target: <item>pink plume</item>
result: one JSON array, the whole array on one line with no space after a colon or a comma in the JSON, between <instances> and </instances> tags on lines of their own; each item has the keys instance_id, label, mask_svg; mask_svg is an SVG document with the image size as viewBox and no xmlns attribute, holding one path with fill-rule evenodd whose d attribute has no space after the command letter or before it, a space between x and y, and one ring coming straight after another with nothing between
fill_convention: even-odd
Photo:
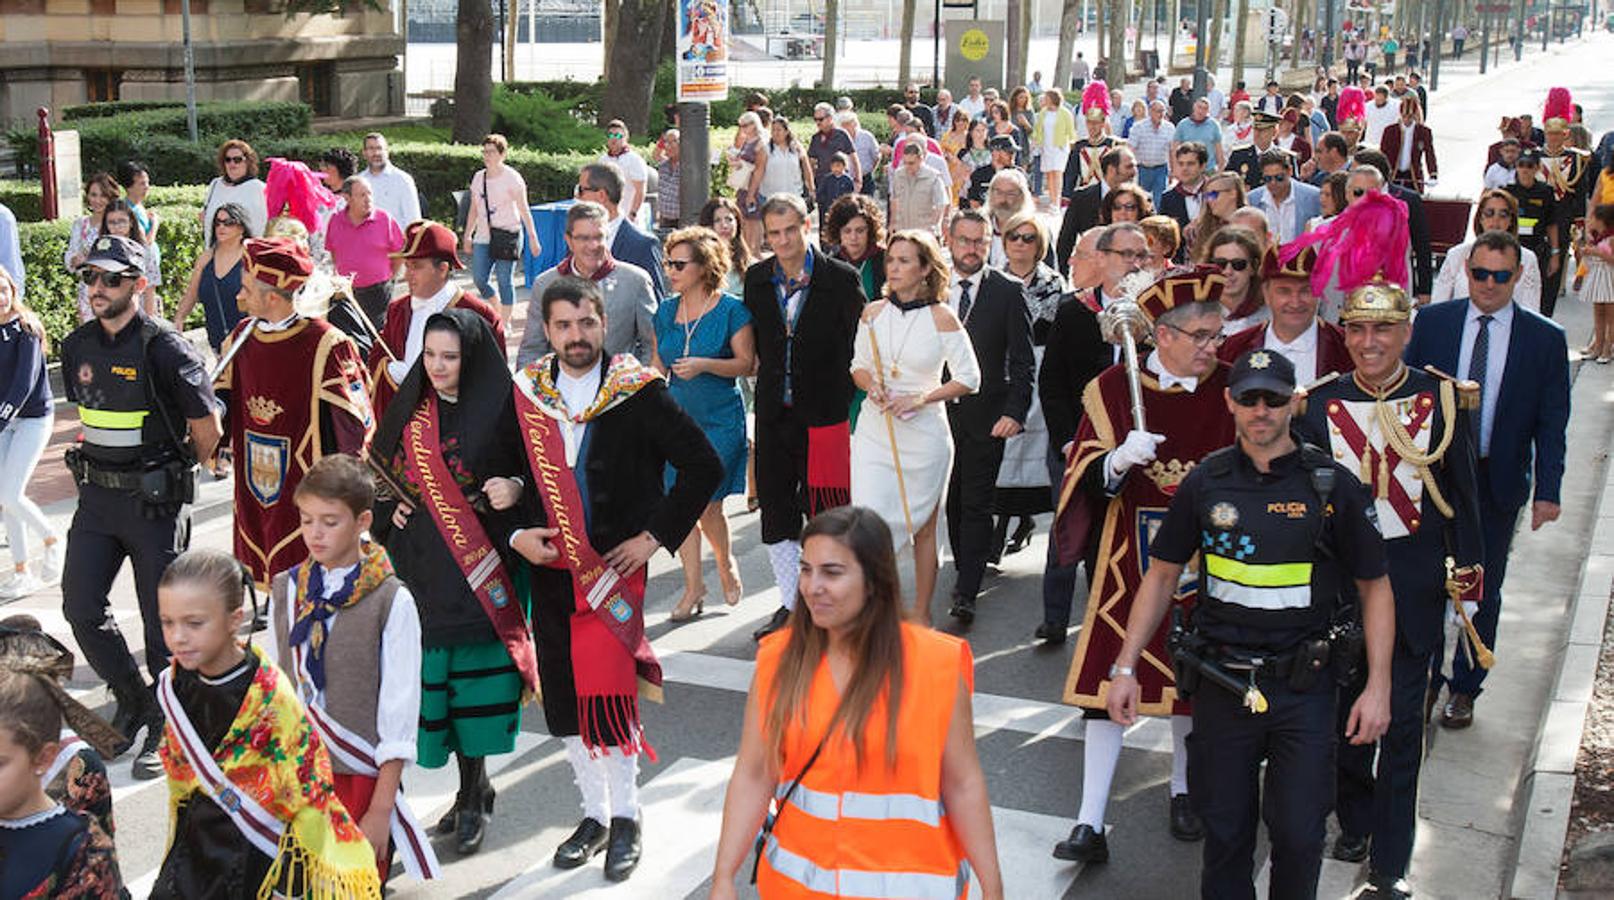
<instances>
[{"instance_id":1,"label":"pink plume","mask_svg":"<svg viewBox=\"0 0 1614 900\"><path fill-rule=\"evenodd\" d=\"M1342 291L1352 290L1381 274L1389 281L1404 288L1409 285L1407 253L1410 242L1407 207L1404 202L1381 191L1371 191L1332 220L1314 231L1301 235L1281 250L1281 258L1285 264L1308 245L1317 244L1318 258L1310 280L1317 296L1323 295L1333 272L1338 274L1337 287Z\"/></svg>"},{"instance_id":2,"label":"pink plume","mask_svg":"<svg viewBox=\"0 0 1614 900\"><path fill-rule=\"evenodd\" d=\"M1110 101L1110 91L1106 83L1102 81L1094 81L1086 86L1082 95L1081 110L1084 115L1089 111L1096 107L1107 117L1112 113L1112 107Z\"/></svg>"},{"instance_id":3,"label":"pink plume","mask_svg":"<svg viewBox=\"0 0 1614 900\"><path fill-rule=\"evenodd\" d=\"M1336 112L1336 121L1343 121L1349 119L1355 119L1362 120L1366 118L1365 94L1359 87L1349 86L1341 89L1337 103Z\"/></svg>"},{"instance_id":4,"label":"pink plume","mask_svg":"<svg viewBox=\"0 0 1614 900\"><path fill-rule=\"evenodd\" d=\"M338 200L324 184L323 180L304 163L275 157L269 159L269 173L265 190L266 205L272 219L285 212L300 221L312 234L318 230L318 210L334 207Z\"/></svg>"},{"instance_id":5,"label":"pink plume","mask_svg":"<svg viewBox=\"0 0 1614 900\"><path fill-rule=\"evenodd\" d=\"M1573 117L1573 106L1570 91L1564 87L1554 87L1549 90L1546 100L1543 113L1543 123L1554 118L1561 119L1568 123Z\"/></svg>"}]
</instances>

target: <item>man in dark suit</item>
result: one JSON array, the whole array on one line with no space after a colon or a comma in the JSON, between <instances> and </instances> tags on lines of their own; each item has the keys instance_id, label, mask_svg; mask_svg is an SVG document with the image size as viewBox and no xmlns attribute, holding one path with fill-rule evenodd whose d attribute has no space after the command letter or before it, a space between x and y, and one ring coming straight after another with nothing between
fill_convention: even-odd
<instances>
[{"instance_id":1,"label":"man in dark suit","mask_svg":"<svg viewBox=\"0 0 1614 900\"><path fill-rule=\"evenodd\" d=\"M1199 213L1200 193L1205 181L1204 171L1209 158L1209 150L1203 143L1191 141L1177 146L1173 154L1176 180L1162 194L1159 212L1176 220L1180 228L1185 228Z\"/></svg>"},{"instance_id":2,"label":"man in dark suit","mask_svg":"<svg viewBox=\"0 0 1614 900\"><path fill-rule=\"evenodd\" d=\"M802 197L782 192L770 198L761 209L765 235L776 256L751 266L744 275L744 301L754 325L757 363L755 398L755 476L761 511L760 538L768 549L782 604L770 621L754 635L759 639L784 625L795 602L800 533L807 519L818 511L850 502L850 438L848 418L855 389L849 372L857 324L866 300L857 270L807 244L810 219Z\"/></svg>"},{"instance_id":3,"label":"man in dark suit","mask_svg":"<svg viewBox=\"0 0 1614 900\"><path fill-rule=\"evenodd\" d=\"M663 274L663 251L659 241L639 229L623 215L619 208L625 184L621 169L611 162L598 162L584 166L580 172L576 193L577 199L598 202L605 206L610 215L605 236L613 259L637 266L649 275L658 301L666 296Z\"/></svg>"},{"instance_id":4,"label":"man in dark suit","mask_svg":"<svg viewBox=\"0 0 1614 900\"><path fill-rule=\"evenodd\" d=\"M1393 183L1422 194L1427 182L1438 179L1438 164L1435 156L1432 132L1422 121L1421 109L1415 96L1409 95L1401 99L1400 122L1385 129L1381 137L1379 149L1384 154L1394 171Z\"/></svg>"},{"instance_id":5,"label":"man in dark suit","mask_svg":"<svg viewBox=\"0 0 1614 900\"><path fill-rule=\"evenodd\" d=\"M1056 249L1056 256L1063 275L1075 242L1080 235L1100 223L1100 211L1103 198L1112 190L1126 183L1135 183L1137 174L1136 158L1129 146L1121 144L1106 151L1100 158L1101 177L1097 181L1073 194L1063 217Z\"/></svg>"},{"instance_id":6,"label":"man in dark suit","mask_svg":"<svg viewBox=\"0 0 1614 900\"><path fill-rule=\"evenodd\" d=\"M955 452L946 505L947 522L957 577L950 614L967 625L974 617L976 599L992 548L995 486L1002 460L1005 440L1021 431L1031 403L1035 370L1030 315L1023 282L984 265L991 239L990 221L977 210L956 213L948 228L948 246L953 265L948 297L971 339L981 373L981 390L947 405ZM930 598L919 598L920 609L928 610Z\"/></svg>"},{"instance_id":7,"label":"man in dark suit","mask_svg":"<svg viewBox=\"0 0 1614 900\"><path fill-rule=\"evenodd\" d=\"M1433 285L1433 267L1431 241L1428 221L1420 193L1393 184L1393 173L1387 157L1379 150L1369 147L1358 147L1354 153L1353 177L1364 166L1376 170L1381 178L1379 188L1406 204L1408 212L1408 223L1413 255L1413 292L1419 305L1428 305ZM1349 186L1352 192L1359 186L1354 179Z\"/></svg>"},{"instance_id":8,"label":"man in dark suit","mask_svg":"<svg viewBox=\"0 0 1614 900\"><path fill-rule=\"evenodd\" d=\"M1430 365L1481 384L1478 465L1481 519L1484 524L1484 595L1473 618L1481 638L1490 648L1495 646L1502 585L1515 524L1535 485L1529 516L1532 531L1558 518L1570 403L1570 384L1565 333L1558 324L1511 301L1520 271L1520 244L1510 233L1493 231L1478 236L1468 259L1468 297L1432 305L1419 312L1405 356L1410 366ZM1472 722L1474 699L1479 695L1486 671L1469 665L1460 651L1454 655L1448 698L1440 721L1448 728L1464 728Z\"/></svg>"}]
</instances>

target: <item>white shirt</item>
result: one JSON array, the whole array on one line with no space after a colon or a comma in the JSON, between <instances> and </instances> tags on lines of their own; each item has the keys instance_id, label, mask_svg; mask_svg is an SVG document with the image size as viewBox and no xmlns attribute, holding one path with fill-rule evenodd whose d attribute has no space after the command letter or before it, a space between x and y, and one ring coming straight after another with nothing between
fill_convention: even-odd
<instances>
[{"instance_id":1,"label":"white shirt","mask_svg":"<svg viewBox=\"0 0 1614 900\"><path fill-rule=\"evenodd\" d=\"M1309 384L1319 376L1317 369L1318 356L1317 345L1319 327L1315 318L1308 328L1295 338L1293 342L1286 343L1276 336L1275 330L1269 324L1266 330L1263 348L1277 352L1289 360L1295 366L1297 382L1302 385Z\"/></svg>"},{"instance_id":2,"label":"white shirt","mask_svg":"<svg viewBox=\"0 0 1614 900\"><path fill-rule=\"evenodd\" d=\"M1516 182L1516 173L1514 169L1508 168L1497 162L1489 165L1484 173L1483 184L1486 189L1502 189Z\"/></svg>"},{"instance_id":3,"label":"white shirt","mask_svg":"<svg viewBox=\"0 0 1614 900\"><path fill-rule=\"evenodd\" d=\"M948 302L956 312L958 312L962 293L962 286L967 282L970 286L971 309L960 317L963 322L967 323L969 314L973 313L974 305L979 299L980 288L984 279L985 267L971 275L963 276L955 270L950 278L948 292Z\"/></svg>"},{"instance_id":4,"label":"white shirt","mask_svg":"<svg viewBox=\"0 0 1614 900\"><path fill-rule=\"evenodd\" d=\"M458 288L451 279L435 294L428 298L409 297L412 313L406 337L406 343L403 357L388 364L388 371L394 382L401 384L414 362L423 351L423 337L426 320L433 314L443 311L458 292Z\"/></svg>"},{"instance_id":5,"label":"white shirt","mask_svg":"<svg viewBox=\"0 0 1614 900\"><path fill-rule=\"evenodd\" d=\"M556 387L569 413L574 417L584 412L596 400L603 378L603 359L599 367L580 377L570 376L563 367L557 365ZM576 468L582 438L588 423L562 422L568 467Z\"/></svg>"},{"instance_id":6,"label":"white shirt","mask_svg":"<svg viewBox=\"0 0 1614 900\"><path fill-rule=\"evenodd\" d=\"M1195 376L1178 376L1166 370L1159 358L1158 351L1151 351L1146 360L1146 368L1157 377L1162 390L1168 390L1173 387L1180 387L1188 393L1194 393L1197 389L1199 378Z\"/></svg>"},{"instance_id":7,"label":"white shirt","mask_svg":"<svg viewBox=\"0 0 1614 900\"><path fill-rule=\"evenodd\" d=\"M1303 233L1305 224L1300 218L1293 185L1291 180L1288 196L1280 203L1273 199L1270 186L1262 194L1260 205L1272 225L1277 231L1279 243L1287 244Z\"/></svg>"},{"instance_id":8,"label":"white shirt","mask_svg":"<svg viewBox=\"0 0 1614 900\"><path fill-rule=\"evenodd\" d=\"M1373 146L1377 146L1381 144L1383 134L1386 129L1399 122L1400 114L1398 105L1387 101L1383 107L1377 106L1375 102L1371 101L1365 104L1365 116L1367 127L1365 142Z\"/></svg>"},{"instance_id":9,"label":"white shirt","mask_svg":"<svg viewBox=\"0 0 1614 900\"><path fill-rule=\"evenodd\" d=\"M648 167L643 159L636 151L629 149L619 156L612 156L608 153L602 153L597 161L614 163L622 170L624 181L622 197L619 206L624 214L637 208L647 187L642 187L639 183L648 182Z\"/></svg>"},{"instance_id":10,"label":"white shirt","mask_svg":"<svg viewBox=\"0 0 1614 900\"><path fill-rule=\"evenodd\" d=\"M1211 87L1206 91L1205 98L1209 105L1208 117L1213 120L1220 120L1227 107L1226 95L1217 88Z\"/></svg>"},{"instance_id":11,"label":"white shirt","mask_svg":"<svg viewBox=\"0 0 1614 900\"><path fill-rule=\"evenodd\" d=\"M1467 262L1473 246L1473 238L1453 247L1448 251L1435 278L1431 294L1431 302L1442 302L1468 293ZM1534 253L1522 253L1521 268L1512 297L1515 303L1534 312L1539 312L1542 283L1538 260Z\"/></svg>"},{"instance_id":12,"label":"white shirt","mask_svg":"<svg viewBox=\"0 0 1614 900\"><path fill-rule=\"evenodd\" d=\"M1487 364L1482 384L1479 458L1488 457L1497 402L1506 362L1515 307L1511 301L1495 313L1488 327ZM1458 378L1468 378L1474 343L1479 331L1479 316L1483 314L1470 300L1464 321L1457 372L1453 373Z\"/></svg>"},{"instance_id":13,"label":"white shirt","mask_svg":"<svg viewBox=\"0 0 1614 900\"><path fill-rule=\"evenodd\" d=\"M416 603L408 588L399 584L381 635L381 670L375 715L378 740L374 755L377 764L393 760L415 761L421 697L421 629ZM324 597L334 596L354 566L326 570L323 581ZM290 660L279 660L277 641L269 640L261 644L267 659L289 674L295 670ZM313 686L298 679L296 686L301 701L325 707L324 692L314 693ZM272 597L270 615L285 617L288 634L296 616L296 597L287 597L285 610L276 609ZM339 610L326 620L326 628L333 632L343 614ZM287 593L294 593L297 587L292 582Z\"/></svg>"},{"instance_id":14,"label":"white shirt","mask_svg":"<svg viewBox=\"0 0 1614 900\"><path fill-rule=\"evenodd\" d=\"M422 218L419 196L415 182L411 175L389 163L378 174L368 168L358 174L371 186L373 206L387 212L403 228Z\"/></svg>"},{"instance_id":15,"label":"white shirt","mask_svg":"<svg viewBox=\"0 0 1614 900\"><path fill-rule=\"evenodd\" d=\"M980 97L971 97L967 95L962 99L957 101L955 105L969 114L972 119L983 116L986 108L986 103L984 95ZM939 130L942 123L938 123Z\"/></svg>"},{"instance_id":16,"label":"white shirt","mask_svg":"<svg viewBox=\"0 0 1614 900\"><path fill-rule=\"evenodd\" d=\"M621 208L619 208L617 217L608 220L603 229L603 239L604 245L608 252L614 244L615 239L625 218L622 212Z\"/></svg>"},{"instance_id":17,"label":"white shirt","mask_svg":"<svg viewBox=\"0 0 1614 900\"><path fill-rule=\"evenodd\" d=\"M1410 171L1412 167L1413 137L1416 126L1403 123L1399 126L1402 131L1402 141L1396 164L1396 172Z\"/></svg>"}]
</instances>

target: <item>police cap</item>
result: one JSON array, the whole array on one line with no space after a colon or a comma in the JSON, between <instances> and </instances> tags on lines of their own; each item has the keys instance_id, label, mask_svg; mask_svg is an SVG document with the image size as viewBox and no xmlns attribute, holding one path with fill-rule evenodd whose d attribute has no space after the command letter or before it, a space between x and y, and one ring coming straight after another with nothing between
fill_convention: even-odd
<instances>
[{"instance_id":1,"label":"police cap","mask_svg":"<svg viewBox=\"0 0 1614 900\"><path fill-rule=\"evenodd\" d=\"M94 240L83 266L92 266L110 272L129 272L140 274L144 272L146 255L144 246L137 242L121 236L109 235L101 235Z\"/></svg>"},{"instance_id":2,"label":"police cap","mask_svg":"<svg viewBox=\"0 0 1614 900\"><path fill-rule=\"evenodd\" d=\"M1296 374L1293 364L1282 354L1264 349L1258 348L1245 352L1234 362L1229 378L1229 392L1236 399L1252 391L1264 391L1287 396L1293 394L1296 389Z\"/></svg>"},{"instance_id":3,"label":"police cap","mask_svg":"<svg viewBox=\"0 0 1614 900\"><path fill-rule=\"evenodd\" d=\"M990 150L1013 152L1018 152L1020 148L1017 141L1012 134L998 134L991 137L988 145Z\"/></svg>"}]
</instances>

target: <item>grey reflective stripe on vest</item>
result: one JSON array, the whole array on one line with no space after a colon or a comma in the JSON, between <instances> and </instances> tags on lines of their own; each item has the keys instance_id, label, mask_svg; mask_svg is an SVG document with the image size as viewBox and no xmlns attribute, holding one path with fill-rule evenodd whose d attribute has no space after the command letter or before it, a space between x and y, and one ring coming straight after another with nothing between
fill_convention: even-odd
<instances>
[{"instance_id":1,"label":"grey reflective stripe on vest","mask_svg":"<svg viewBox=\"0 0 1614 900\"><path fill-rule=\"evenodd\" d=\"M834 870L821 868L810 860L781 846L776 836L770 835L764 853L770 867L778 874L815 892L850 898L908 898L912 900L956 900L968 885L968 863L961 863L958 873L952 875L906 872L876 872L844 869Z\"/></svg>"},{"instance_id":2,"label":"grey reflective stripe on vest","mask_svg":"<svg viewBox=\"0 0 1614 900\"><path fill-rule=\"evenodd\" d=\"M944 813L943 803L912 794L877 794L853 792L835 793L818 791L798 785L788 803L815 818L827 821L834 821L842 818L868 820L911 820L933 827L939 827ZM776 790L776 798L782 801L788 785L780 785Z\"/></svg>"},{"instance_id":3,"label":"grey reflective stripe on vest","mask_svg":"<svg viewBox=\"0 0 1614 900\"><path fill-rule=\"evenodd\" d=\"M141 429L113 429L88 426L83 426L82 430L85 442L99 446L113 448L137 448L143 445L142 433Z\"/></svg>"}]
</instances>

